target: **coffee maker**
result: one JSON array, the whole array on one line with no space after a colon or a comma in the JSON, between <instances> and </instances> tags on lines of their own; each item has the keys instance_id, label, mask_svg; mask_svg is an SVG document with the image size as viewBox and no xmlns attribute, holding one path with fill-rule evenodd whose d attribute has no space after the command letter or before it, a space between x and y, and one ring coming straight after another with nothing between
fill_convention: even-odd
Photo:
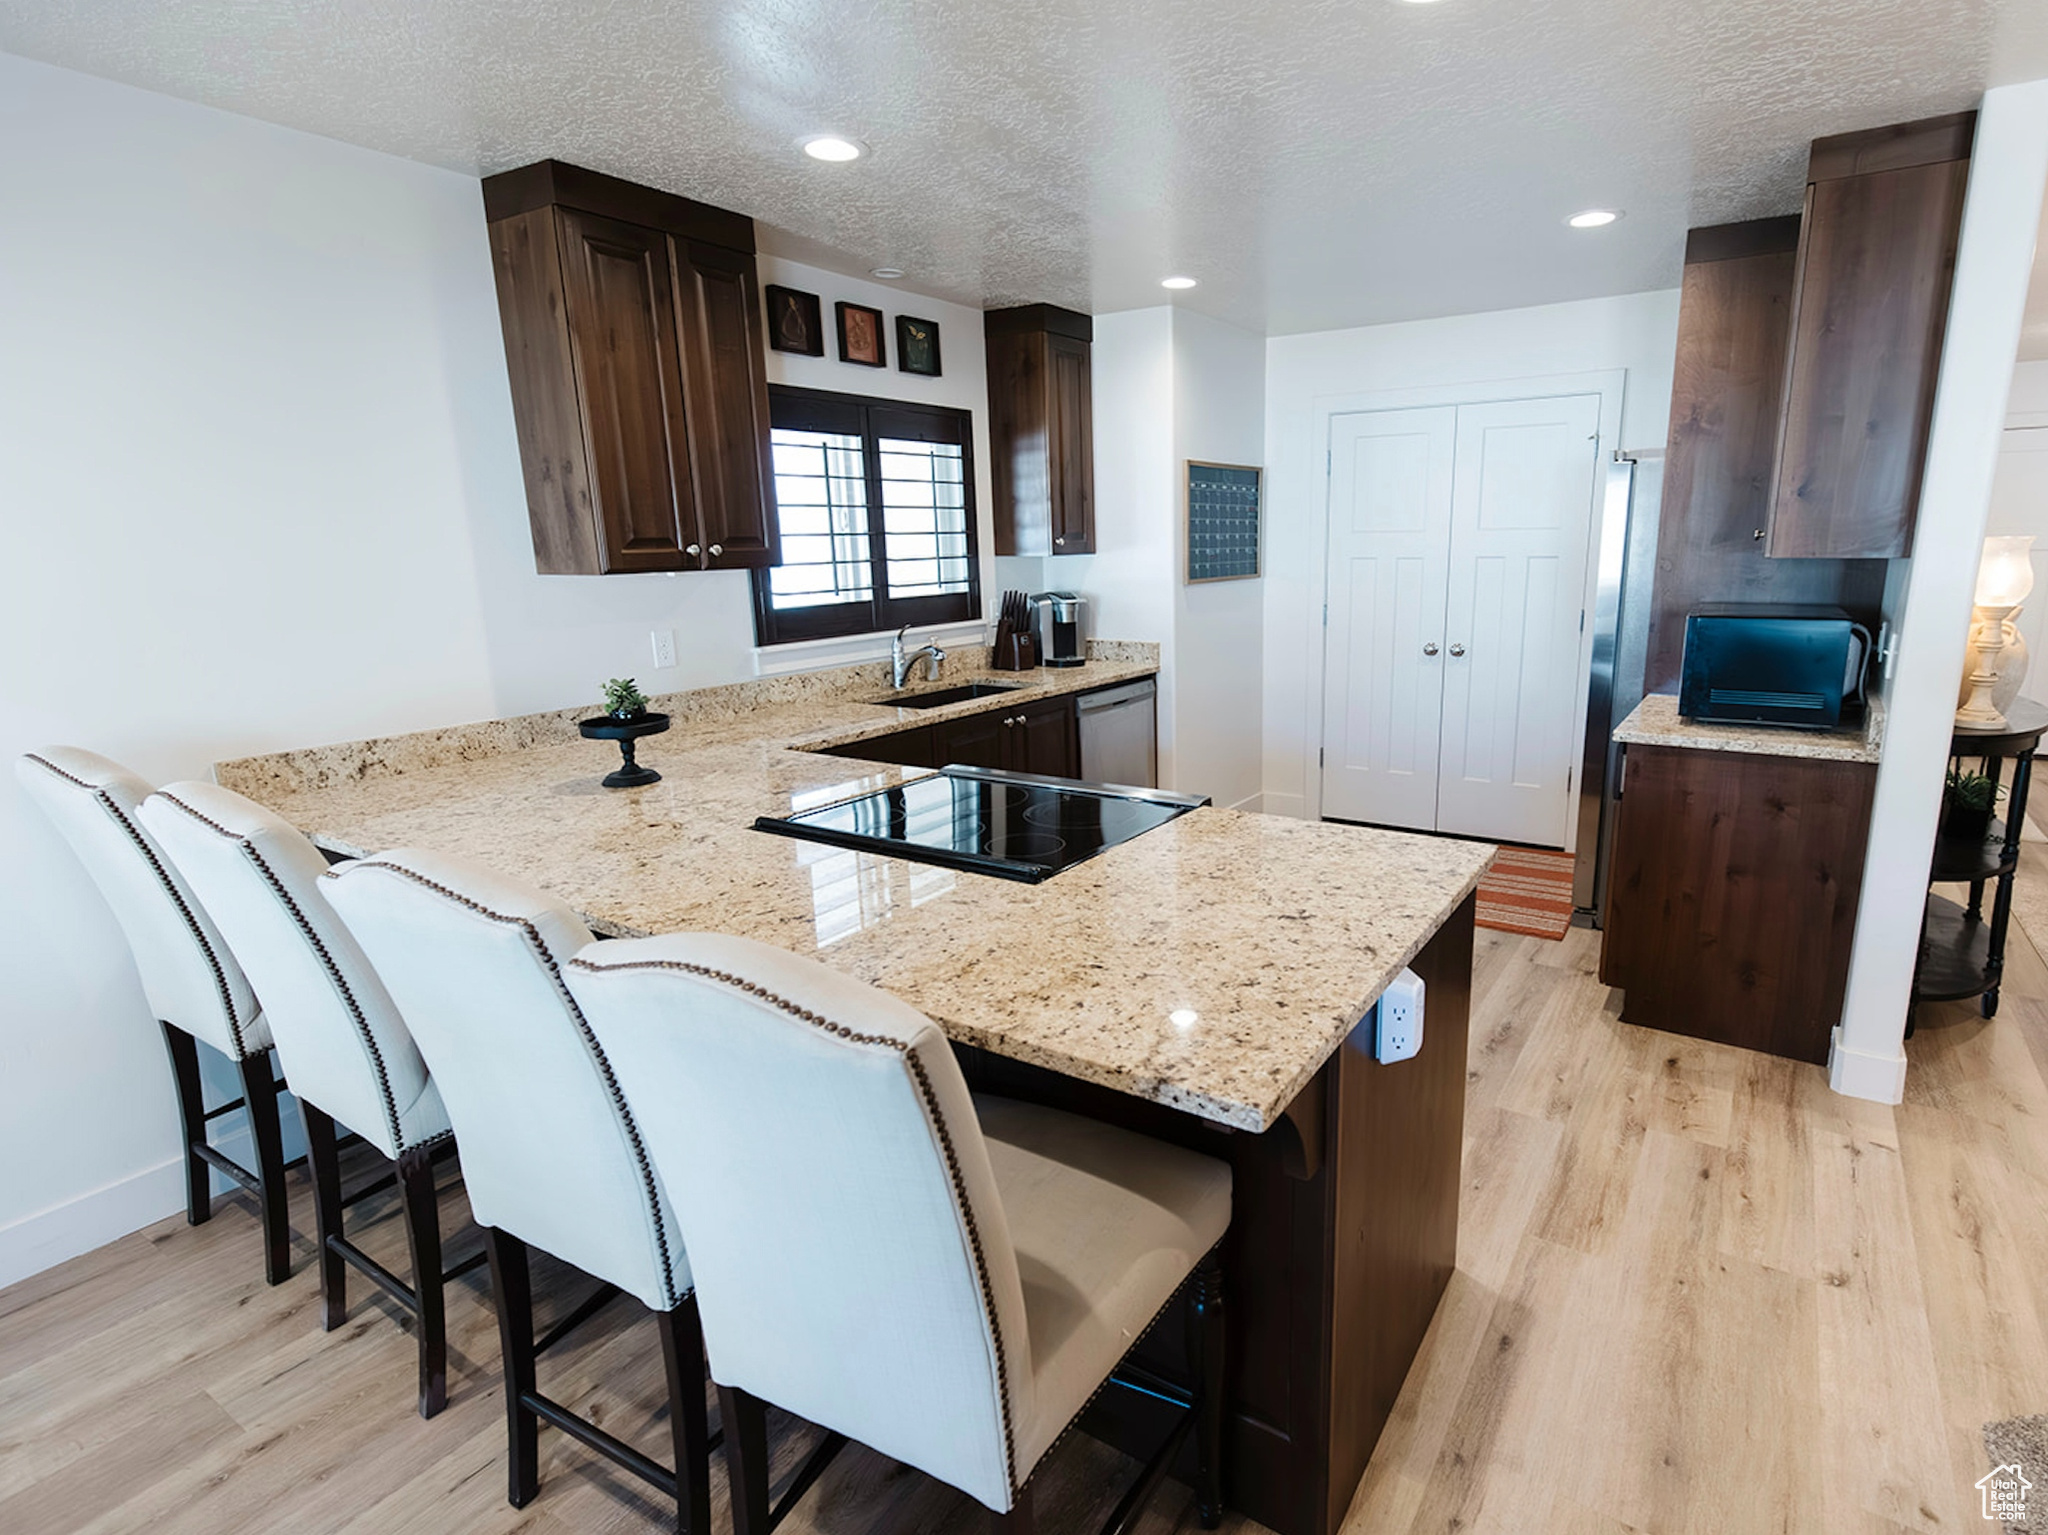
<instances>
[{"instance_id":1,"label":"coffee maker","mask_svg":"<svg viewBox=\"0 0 2048 1535\"><path fill-rule=\"evenodd\" d=\"M1086 657L1086 640L1083 630L1083 611L1087 600L1074 592L1049 592L1034 593L1031 600L1040 611L1040 664L1049 667L1075 667L1084 664Z\"/></svg>"}]
</instances>

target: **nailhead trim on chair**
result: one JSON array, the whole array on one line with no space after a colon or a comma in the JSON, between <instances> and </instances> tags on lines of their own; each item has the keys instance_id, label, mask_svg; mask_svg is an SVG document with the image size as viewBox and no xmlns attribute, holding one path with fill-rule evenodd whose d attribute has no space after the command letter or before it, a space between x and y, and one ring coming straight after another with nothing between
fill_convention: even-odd
<instances>
[{"instance_id":1,"label":"nailhead trim on chair","mask_svg":"<svg viewBox=\"0 0 2048 1535\"><path fill-rule=\"evenodd\" d=\"M224 968L187 903L139 830L105 789L90 784L34 753L27 753L25 757L51 773L87 791L127 833L154 873L186 924L190 934L212 971L227 1024L239 1058L246 1059L252 1052L247 1048Z\"/></svg>"},{"instance_id":2,"label":"nailhead trim on chair","mask_svg":"<svg viewBox=\"0 0 2048 1535\"><path fill-rule=\"evenodd\" d=\"M408 1149L388 1072L378 1044L349 985L324 944L276 874L250 839L218 823L168 792L158 791L158 797L223 837L238 844L245 857L251 862L287 911L316 955L351 1019L376 1075L392 1141L401 1154ZM445 1131L419 1144L431 1145L453 1133Z\"/></svg>"},{"instance_id":3,"label":"nailhead trim on chair","mask_svg":"<svg viewBox=\"0 0 2048 1535\"><path fill-rule=\"evenodd\" d=\"M562 978L559 965L531 921L496 911L458 892L397 863L383 859L369 859L350 865L352 873L372 868L396 874L490 920L517 926L545 968L601 1075L627 1135L642 1180L660 1263L665 1295L671 1308L681 1303L694 1290L678 1292L661 1213L661 1196L640 1133L606 1056ZM338 879L345 871L333 868L320 876L324 879Z\"/></svg>"},{"instance_id":4,"label":"nailhead trim on chair","mask_svg":"<svg viewBox=\"0 0 2048 1535\"><path fill-rule=\"evenodd\" d=\"M572 957L570 966L595 974L633 970L673 970L735 988L824 1031L856 1044L886 1046L896 1051L910 1069L942 1149L958 1210L966 1231L983 1300L986 1321L995 1352L1005 1456L1005 1473L1014 1497L1018 1488L1015 1467L1015 1446L1010 1411L1007 1360L982 1241L951 1136L922 1061L904 1043L888 1037L861 1033L782 997L743 977L682 961L628 961L604 965Z\"/></svg>"}]
</instances>

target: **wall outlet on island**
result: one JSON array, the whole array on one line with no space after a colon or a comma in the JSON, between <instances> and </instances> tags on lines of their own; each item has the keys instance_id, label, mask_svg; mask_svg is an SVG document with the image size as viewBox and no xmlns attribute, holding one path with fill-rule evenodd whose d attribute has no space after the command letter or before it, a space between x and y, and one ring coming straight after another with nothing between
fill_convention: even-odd
<instances>
[{"instance_id":1,"label":"wall outlet on island","mask_svg":"<svg viewBox=\"0 0 2048 1535\"><path fill-rule=\"evenodd\" d=\"M1375 1057L1384 1065L1412 1059L1419 1053L1423 1039L1425 988L1423 980L1411 969L1404 969L1389 985L1376 1005Z\"/></svg>"},{"instance_id":2,"label":"wall outlet on island","mask_svg":"<svg viewBox=\"0 0 2048 1535\"><path fill-rule=\"evenodd\" d=\"M651 632L653 662L655 669L670 668L676 666L676 650L675 635L673 629L659 629Z\"/></svg>"}]
</instances>

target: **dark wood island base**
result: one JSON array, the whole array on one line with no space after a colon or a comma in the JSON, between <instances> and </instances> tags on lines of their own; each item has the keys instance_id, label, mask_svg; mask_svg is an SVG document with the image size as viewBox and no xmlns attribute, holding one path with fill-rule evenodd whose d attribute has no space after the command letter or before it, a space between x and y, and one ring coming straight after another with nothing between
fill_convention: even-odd
<instances>
[{"instance_id":1,"label":"dark wood island base","mask_svg":"<svg viewBox=\"0 0 2048 1535\"><path fill-rule=\"evenodd\" d=\"M1229 1350L1224 1492L1227 1504L1283 1535L1335 1535L1456 1266L1475 902L1468 896L1411 964L1427 987L1423 1048L1414 1060L1385 1067L1373 1058L1370 1016L1324 1065L1278 1123L1262 1135L1238 1132L1176 1110L967 1047L957 1047L973 1088L1077 1111L1231 1160L1235 1177L1233 1224L1225 1248ZM1176 1409L1136 1388L1107 1389L1083 1418L1081 1428L1141 1459L1150 1457L1171 1425ZM1133 1357L1175 1389L1190 1381L1180 1317L1171 1310ZM1192 1452L1179 1474L1192 1480Z\"/></svg>"}]
</instances>

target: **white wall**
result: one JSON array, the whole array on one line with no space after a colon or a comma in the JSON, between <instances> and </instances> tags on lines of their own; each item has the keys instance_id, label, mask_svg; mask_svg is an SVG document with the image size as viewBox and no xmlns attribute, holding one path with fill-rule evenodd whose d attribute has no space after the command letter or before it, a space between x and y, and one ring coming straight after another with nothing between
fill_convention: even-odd
<instances>
[{"instance_id":1,"label":"white wall","mask_svg":"<svg viewBox=\"0 0 2048 1535\"><path fill-rule=\"evenodd\" d=\"M1485 387L1542 377L1626 371L1618 446L1631 450L1661 449L1666 439L1680 297L1676 289L1516 310L1276 338L1266 344L1267 572L1264 597L1264 809L1303 816L1314 802L1310 780L1320 736L1321 571L1326 532L1324 444L1317 440L1316 416L1331 400L1471 386L1473 399L1485 398Z\"/></svg>"},{"instance_id":2,"label":"white wall","mask_svg":"<svg viewBox=\"0 0 2048 1535\"><path fill-rule=\"evenodd\" d=\"M1185 464L1189 459L1253 466L1264 464L1265 338L1195 313L1175 309L1173 331L1174 448L1172 454L1170 577L1177 603L1175 787L1210 795L1219 805L1258 810L1262 804L1263 578L1187 585L1185 574Z\"/></svg>"},{"instance_id":3,"label":"white wall","mask_svg":"<svg viewBox=\"0 0 2048 1535\"><path fill-rule=\"evenodd\" d=\"M2048 361L2019 362L2013 373L2002 440L1993 485L1986 535L2034 535L2035 590L2016 621L2032 658L2023 694L2036 700L2048 700L2048 602Z\"/></svg>"},{"instance_id":4,"label":"white wall","mask_svg":"<svg viewBox=\"0 0 2048 1535\"><path fill-rule=\"evenodd\" d=\"M1161 644L1159 719L1161 786L1208 795L1221 806L1259 809L1263 602L1261 579L1190 586L1185 583L1184 476L1188 458L1258 466L1263 456L1264 341L1258 335L1169 305L1096 317L1091 351L1097 553L1046 558L1042 577L1049 586L1080 590L1095 604L1094 633Z\"/></svg>"},{"instance_id":5,"label":"white wall","mask_svg":"<svg viewBox=\"0 0 2048 1535\"><path fill-rule=\"evenodd\" d=\"M0 54L0 482L8 486L6 560L0 564L0 758L55 740L98 748L155 780L201 775L223 757L567 705L592 696L604 677L635 673L651 691L738 680L756 672L744 574L578 578L534 574L480 192L476 180ZM175 1115L160 1043L116 927L64 848L9 780L0 796L0 1181L0 1284L179 1208ZM979 313L783 262L763 260L763 278L864 302L939 320L947 374L938 380L770 353L775 380L967 406L977 413L977 493L986 527L988 451ZM678 666L653 670L648 633L676 630Z\"/></svg>"},{"instance_id":6,"label":"white wall","mask_svg":"<svg viewBox=\"0 0 2048 1535\"><path fill-rule=\"evenodd\" d=\"M1911 563L1898 626L1898 648L1887 698L1887 736L1878 778L1847 992L1830 1062L1830 1080L1838 1091L1889 1103L1901 1101L1905 1076L1904 1025L1977 571L1992 495L2048 167L2048 81L1987 91L1980 113Z\"/></svg>"}]
</instances>

